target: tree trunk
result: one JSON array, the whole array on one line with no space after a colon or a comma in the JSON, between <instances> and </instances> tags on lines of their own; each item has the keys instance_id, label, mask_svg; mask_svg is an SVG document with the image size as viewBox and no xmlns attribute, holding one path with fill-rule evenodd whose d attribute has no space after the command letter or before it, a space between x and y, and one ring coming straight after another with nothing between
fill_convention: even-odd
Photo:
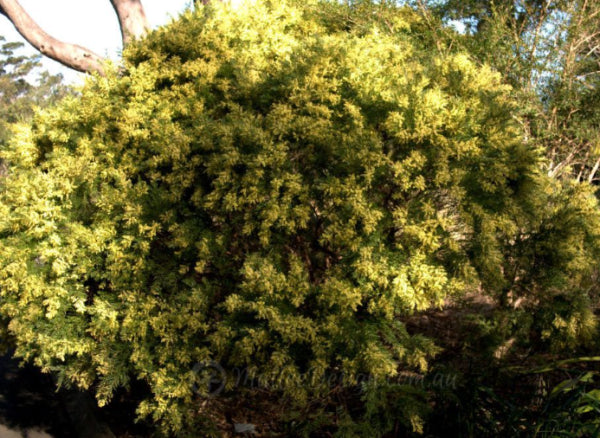
<instances>
[{"instance_id":1,"label":"tree trunk","mask_svg":"<svg viewBox=\"0 0 600 438\"><path fill-rule=\"evenodd\" d=\"M104 59L93 52L81 46L60 41L49 35L30 17L17 0L0 0L0 13L6 16L13 24L19 33L35 48L44 55L68 67L81 72L89 73L96 72L104 76ZM123 47L134 39L143 37L147 33L149 26L143 7L140 0L110 0L119 20L123 43Z\"/></svg>"},{"instance_id":2,"label":"tree trunk","mask_svg":"<svg viewBox=\"0 0 600 438\"><path fill-rule=\"evenodd\" d=\"M68 67L81 72L97 72L103 75L103 58L91 51L81 46L60 41L47 34L27 13L22 7L17 0L0 0L0 12L8 18L13 24L18 32L33 46L44 55Z\"/></svg>"},{"instance_id":3,"label":"tree trunk","mask_svg":"<svg viewBox=\"0 0 600 438\"><path fill-rule=\"evenodd\" d=\"M140 0L110 0L118 17L124 46L128 44L134 39L141 38L147 33L149 26L143 7Z\"/></svg>"}]
</instances>

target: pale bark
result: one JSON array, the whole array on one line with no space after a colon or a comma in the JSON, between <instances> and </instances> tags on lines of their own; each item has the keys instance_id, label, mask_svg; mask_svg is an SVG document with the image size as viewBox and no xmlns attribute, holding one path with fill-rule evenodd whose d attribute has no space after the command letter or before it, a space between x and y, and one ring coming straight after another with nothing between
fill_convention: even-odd
<instances>
[{"instance_id":1,"label":"pale bark","mask_svg":"<svg viewBox=\"0 0 600 438\"><path fill-rule=\"evenodd\" d=\"M122 35L123 45L124 47L134 39L138 39L144 36L147 32L149 28L148 22L142 5L140 0L110 0L119 20L120 27Z\"/></svg>"},{"instance_id":2,"label":"pale bark","mask_svg":"<svg viewBox=\"0 0 600 438\"><path fill-rule=\"evenodd\" d=\"M6 16L13 24L18 32L34 47L44 55L68 67L81 72L90 73L95 72L104 75L104 59L85 47L60 41L45 32L22 7L18 0L0 0L0 13ZM146 16L140 0L110 0L118 18L124 47L133 40L144 36L149 28Z\"/></svg>"},{"instance_id":3,"label":"pale bark","mask_svg":"<svg viewBox=\"0 0 600 438\"><path fill-rule=\"evenodd\" d=\"M46 33L27 13L22 7L17 0L0 0L0 12L8 18L13 24L18 32L33 46L44 55L68 67L81 72L97 72L103 75L103 58L91 51L81 46L60 41Z\"/></svg>"}]
</instances>

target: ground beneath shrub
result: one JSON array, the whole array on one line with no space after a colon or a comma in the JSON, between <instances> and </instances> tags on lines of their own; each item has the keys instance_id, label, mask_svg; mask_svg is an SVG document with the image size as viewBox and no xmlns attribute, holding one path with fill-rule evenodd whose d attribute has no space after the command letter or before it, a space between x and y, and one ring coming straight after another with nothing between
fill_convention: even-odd
<instances>
[{"instance_id":1,"label":"ground beneath shrub","mask_svg":"<svg viewBox=\"0 0 600 438\"><path fill-rule=\"evenodd\" d=\"M18 362L5 355L0 358L0 437L3 438L24 436L29 437L47 437L51 436L65 438L76 437L70 425L68 415L61 403L60 398L54 390L54 385L50 377L42 374L31 366L19 367Z\"/></svg>"},{"instance_id":2,"label":"ground beneath shrub","mask_svg":"<svg viewBox=\"0 0 600 438\"><path fill-rule=\"evenodd\" d=\"M148 390L143 384L134 382L128 391L118 391L109 407L99 409L90 394L76 391L56 391L53 377L41 373L33 366L19 366L19 362L8 356L0 356L0 438L146 438L152 435L148 425L134 423L135 408L140 400L146 396ZM496 369L487 369L493 364L478 362L483 346L476 342L466 348L463 342L470 337L477 341L477 329L473 317L492 318L497 307L494 302L480 295L475 295L464 302L447 304L444 308L421 313L404 320L409 332L429 336L443 349L433 365L470 377L461 384L468 385L475 381L494 390L497 397L518 404L522 393L533 394L552 387L565 378L562 374L541 384L538 374L516 374L506 381L507 374L498 373ZM255 437L290 436L281 430L282 424L276 420L287 410L284 404L269 392L253 391L242 397L218 397L209 400L204 408L213 413L214 425L223 437L245 436L249 434L240 432L239 425L256 427ZM428 437L462 436L460 421L452 427L455 398L468 393L469 387L462 387L451 387L451 397L446 405L442 399L436 401L439 407L444 407L432 421ZM551 362L557 358L522 355L508 344L494 350L493 355L504 367L519 366L533 369L537 365ZM522 403L532 403L533 398L529 395ZM393 434L387 435L396 438L402 435ZM467 396L463 402L470 402Z\"/></svg>"},{"instance_id":3,"label":"ground beneath shrub","mask_svg":"<svg viewBox=\"0 0 600 438\"><path fill-rule=\"evenodd\" d=\"M120 396L109 409L103 410L99 409L90 394L73 390L57 390L53 377L41 373L36 367L29 365L20 366L18 361L8 355L0 356L0 438L140 438L148 435L141 426L133 423L135 407L129 400L123 401Z\"/></svg>"}]
</instances>

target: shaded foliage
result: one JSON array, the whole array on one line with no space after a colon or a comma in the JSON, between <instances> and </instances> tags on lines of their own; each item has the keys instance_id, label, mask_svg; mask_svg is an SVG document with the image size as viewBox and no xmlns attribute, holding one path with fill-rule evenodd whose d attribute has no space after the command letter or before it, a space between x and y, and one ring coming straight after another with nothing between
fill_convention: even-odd
<instances>
[{"instance_id":1,"label":"shaded foliage","mask_svg":"<svg viewBox=\"0 0 600 438\"><path fill-rule=\"evenodd\" d=\"M545 166L550 176L597 182L600 163L600 154L597 143L600 121L598 114L598 81L600 73L600 28L597 23L600 10L597 2L585 0L569 1L556 0L500 1L476 0L461 2L451 0L443 2L423 2L430 13L443 22L455 20L465 27L464 34L443 32L443 40L464 48L479 61L491 65L501 73L505 81L514 87L514 93L521 102L521 118L528 136L545 150L549 160Z\"/></svg>"}]
</instances>

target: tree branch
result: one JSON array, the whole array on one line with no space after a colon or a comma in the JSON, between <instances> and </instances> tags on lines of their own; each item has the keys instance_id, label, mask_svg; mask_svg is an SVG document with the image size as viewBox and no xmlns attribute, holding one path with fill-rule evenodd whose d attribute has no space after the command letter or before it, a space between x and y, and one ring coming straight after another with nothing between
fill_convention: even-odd
<instances>
[{"instance_id":1,"label":"tree branch","mask_svg":"<svg viewBox=\"0 0 600 438\"><path fill-rule=\"evenodd\" d=\"M17 0L0 0L0 12L8 18L13 24L18 32L34 47L44 55L68 67L78 71L87 73L96 72L102 75L104 74L103 65L103 58L91 51L81 46L60 41L46 33L27 13L22 7Z\"/></svg>"},{"instance_id":2,"label":"tree branch","mask_svg":"<svg viewBox=\"0 0 600 438\"><path fill-rule=\"evenodd\" d=\"M140 0L110 0L119 20L122 37L123 47L130 43L133 39L137 39L143 37L147 32L149 28L148 22L142 5Z\"/></svg>"}]
</instances>

